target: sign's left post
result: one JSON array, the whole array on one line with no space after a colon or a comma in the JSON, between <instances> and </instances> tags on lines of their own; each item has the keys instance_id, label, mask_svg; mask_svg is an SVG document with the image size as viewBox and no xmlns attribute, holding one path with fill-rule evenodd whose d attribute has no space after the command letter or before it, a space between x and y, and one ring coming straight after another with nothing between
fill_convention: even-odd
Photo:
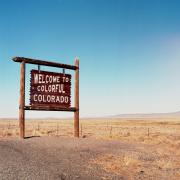
<instances>
[{"instance_id":1,"label":"sign's left post","mask_svg":"<svg viewBox=\"0 0 180 180\"><path fill-rule=\"evenodd\" d=\"M25 67L26 65L24 61L22 61L20 65L20 91L19 106L19 120L20 134L20 138L25 138L25 109L24 111L25 103Z\"/></svg>"}]
</instances>

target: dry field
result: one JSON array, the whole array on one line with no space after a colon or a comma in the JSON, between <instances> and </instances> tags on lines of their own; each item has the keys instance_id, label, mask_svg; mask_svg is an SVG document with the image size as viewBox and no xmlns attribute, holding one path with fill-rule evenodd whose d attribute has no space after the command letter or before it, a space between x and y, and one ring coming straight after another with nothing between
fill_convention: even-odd
<instances>
[{"instance_id":1,"label":"dry field","mask_svg":"<svg viewBox=\"0 0 180 180\"><path fill-rule=\"evenodd\" d=\"M80 137L90 137L107 139L112 140L110 139L115 139L123 141L137 142L149 144L153 144L166 143L175 145L180 143L180 119L147 119L149 120L141 119L126 120L122 119L84 119L80 121ZM26 120L26 137L33 136L73 136L73 120L57 120ZM18 121L16 120L0 119L0 137L8 137L12 136L17 138L19 135Z\"/></svg>"},{"instance_id":2,"label":"dry field","mask_svg":"<svg viewBox=\"0 0 180 180\"><path fill-rule=\"evenodd\" d=\"M92 119L85 119L80 121L80 136L84 138L88 138L105 139L109 141L119 141L133 145L134 149L128 148L128 146L125 150L114 152L113 150L99 155L93 159L90 160L90 165L95 165L101 168L106 172L118 175L123 174L128 179L180 179L180 119L147 119L149 120L141 119L128 120L122 119L100 119L96 120ZM26 120L26 136L60 136L58 137L67 136L73 137L73 120ZM2 120L0 122L0 138L6 137L17 136L19 135L18 122L17 120Z\"/></svg>"}]
</instances>

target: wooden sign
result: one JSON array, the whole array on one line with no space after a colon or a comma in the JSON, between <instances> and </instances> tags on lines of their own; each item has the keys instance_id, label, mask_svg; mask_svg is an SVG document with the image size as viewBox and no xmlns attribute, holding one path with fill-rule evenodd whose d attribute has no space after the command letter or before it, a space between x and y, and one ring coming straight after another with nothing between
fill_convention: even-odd
<instances>
[{"instance_id":1,"label":"wooden sign","mask_svg":"<svg viewBox=\"0 0 180 180\"><path fill-rule=\"evenodd\" d=\"M53 106L65 108L69 108L71 105L71 76L70 74L66 74L53 72L42 71L36 70L31 70L30 90L30 105L33 106Z\"/></svg>"},{"instance_id":2,"label":"wooden sign","mask_svg":"<svg viewBox=\"0 0 180 180\"><path fill-rule=\"evenodd\" d=\"M77 57L75 60L75 64L73 65L65 64L49 61L34 59L22 57L15 57L12 61L20 63L20 86L19 109L19 117L20 137L25 138L25 110L42 111L59 111L74 112L74 136L79 138L79 60ZM71 75L69 74L52 72L42 71L39 68L41 66L45 66L50 67L61 68L75 71L74 76L74 107L71 107ZM31 70L30 95L30 105L25 104L26 95L25 91L26 81L26 64L38 65L38 69L39 70Z\"/></svg>"}]
</instances>

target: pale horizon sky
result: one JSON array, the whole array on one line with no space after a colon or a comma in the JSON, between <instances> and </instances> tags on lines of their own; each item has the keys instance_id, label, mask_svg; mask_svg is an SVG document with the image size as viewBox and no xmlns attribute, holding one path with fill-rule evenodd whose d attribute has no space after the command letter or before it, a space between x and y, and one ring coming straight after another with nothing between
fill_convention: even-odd
<instances>
[{"instance_id":1,"label":"pale horizon sky","mask_svg":"<svg viewBox=\"0 0 180 180\"><path fill-rule=\"evenodd\" d=\"M74 60L77 55L80 59L80 115L83 117L106 116L111 115L133 113L146 113L173 112L180 111L180 23L179 19L180 15L180 1L176 0L71 0L33 0L29 1L25 0L0 0L0 110L0 118L7 117L18 118L19 78L19 64L12 61L12 57L17 56L49 60L67 64L74 64ZM72 113L52 112L26 112L26 118L40 117L68 117L73 115ZM29 72L31 68L38 68L35 66L27 66L26 94L28 94L29 88ZM26 104L30 103L27 95L26 100ZM54 70L51 68L42 68L46 70Z\"/></svg>"}]
</instances>

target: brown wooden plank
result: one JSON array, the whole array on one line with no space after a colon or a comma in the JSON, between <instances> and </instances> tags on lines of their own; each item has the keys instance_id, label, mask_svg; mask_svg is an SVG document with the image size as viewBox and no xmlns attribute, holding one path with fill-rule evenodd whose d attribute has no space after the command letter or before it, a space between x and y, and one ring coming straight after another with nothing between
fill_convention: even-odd
<instances>
[{"instance_id":1,"label":"brown wooden plank","mask_svg":"<svg viewBox=\"0 0 180 180\"><path fill-rule=\"evenodd\" d=\"M74 135L75 137L79 137L79 59L75 59L75 65L77 68L75 72L75 89L74 94L75 100L74 98L75 108L78 110L74 112Z\"/></svg>"},{"instance_id":2,"label":"brown wooden plank","mask_svg":"<svg viewBox=\"0 0 180 180\"><path fill-rule=\"evenodd\" d=\"M33 69L32 68L31 73L38 73L50 75L64 76L71 78L71 74L66 74L58 72L53 72L45 71L39 70L41 71Z\"/></svg>"},{"instance_id":3,"label":"brown wooden plank","mask_svg":"<svg viewBox=\"0 0 180 180\"><path fill-rule=\"evenodd\" d=\"M51 92L43 92L43 95L52 95L59 96L63 96L61 95L71 97L70 92L71 91L66 91L66 93L61 93L55 92L57 93ZM34 95L35 94L40 95L41 94L42 96L42 93L40 92L34 91L32 91L31 90L30 95Z\"/></svg>"},{"instance_id":4,"label":"brown wooden plank","mask_svg":"<svg viewBox=\"0 0 180 180\"><path fill-rule=\"evenodd\" d=\"M24 110L28 110L41 111L69 111L74 112L78 110L74 107L66 108L57 107L53 106L26 106L25 105Z\"/></svg>"},{"instance_id":5,"label":"brown wooden plank","mask_svg":"<svg viewBox=\"0 0 180 180\"><path fill-rule=\"evenodd\" d=\"M41 106L45 107L50 106L54 106L54 104L49 102L40 103L34 102L36 101L31 101L30 105L33 106ZM65 103L61 103L59 106L59 108L69 108L71 103L71 102L67 104ZM56 106L58 106L57 104Z\"/></svg>"},{"instance_id":6,"label":"brown wooden plank","mask_svg":"<svg viewBox=\"0 0 180 180\"><path fill-rule=\"evenodd\" d=\"M39 106L37 105L46 106L57 106L63 108L69 108L71 105L71 76L70 74L66 74L54 72L45 71L31 70L30 89L30 105L34 105ZM48 91L48 87L52 88L53 85L61 85L59 84L63 84L63 91L66 93L60 92L58 90L60 89L55 89L54 88L54 92L51 91L51 92ZM54 76L59 77L59 81L57 81L46 83L46 78L48 75L48 78ZM60 97L60 96L65 98L66 97L68 98L68 102L67 103L65 102L55 101L56 98ZM34 79L36 73L38 76L37 78L39 79L39 75L41 74L41 82L37 81L35 85ZM55 99L49 102L47 100L47 96L53 97ZM69 79L67 83L65 82L63 82L63 77L67 78ZM41 91L38 91L38 87L42 87L43 87L43 91L41 88L39 90ZM34 95L38 95L36 97L36 102L34 99ZM38 97L41 97L42 100L39 100ZM58 91L56 92L55 92L56 90ZM45 83L42 83L43 82Z\"/></svg>"},{"instance_id":7,"label":"brown wooden plank","mask_svg":"<svg viewBox=\"0 0 180 180\"><path fill-rule=\"evenodd\" d=\"M22 57L15 57L11 59L15 62L22 62L24 61L25 63L32 64L43 65L45 66L56 67L68 69L75 70L78 68L76 66L64 64L54 62L43 60L34 59Z\"/></svg>"},{"instance_id":8,"label":"brown wooden plank","mask_svg":"<svg viewBox=\"0 0 180 180\"><path fill-rule=\"evenodd\" d=\"M25 62L21 62L20 69L20 91L19 106L19 120L20 134L20 138L24 138L25 136L25 113L24 109L25 103Z\"/></svg>"}]
</instances>

